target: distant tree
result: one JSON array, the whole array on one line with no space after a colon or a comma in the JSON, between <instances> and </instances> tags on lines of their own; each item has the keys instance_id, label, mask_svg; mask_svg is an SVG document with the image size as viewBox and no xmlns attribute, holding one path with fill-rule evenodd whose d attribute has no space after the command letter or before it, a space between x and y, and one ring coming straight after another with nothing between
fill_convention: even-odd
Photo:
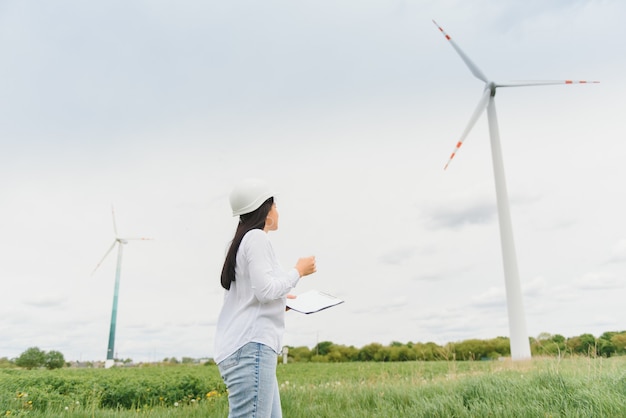
<instances>
[{"instance_id":1,"label":"distant tree","mask_svg":"<svg viewBox=\"0 0 626 418\"><path fill-rule=\"evenodd\" d=\"M603 339L608 340L610 341L613 336L619 333L614 331L608 331L610 332L605 332L597 339Z\"/></svg>"},{"instance_id":2,"label":"distant tree","mask_svg":"<svg viewBox=\"0 0 626 418\"><path fill-rule=\"evenodd\" d=\"M582 343L582 349L583 349L582 353L592 356L593 356L597 355L597 348L596 350L597 341L595 337L591 334L583 334L580 336Z\"/></svg>"},{"instance_id":3,"label":"distant tree","mask_svg":"<svg viewBox=\"0 0 626 418\"><path fill-rule=\"evenodd\" d=\"M319 343L314 347L312 351L317 355L326 356L329 352L332 345L333 347L333 343L329 341L324 341Z\"/></svg>"},{"instance_id":4,"label":"distant tree","mask_svg":"<svg viewBox=\"0 0 626 418\"><path fill-rule=\"evenodd\" d=\"M605 357L610 357L617 351L616 348L610 339L606 340L608 339L599 338L597 341L597 354L602 356Z\"/></svg>"},{"instance_id":5,"label":"distant tree","mask_svg":"<svg viewBox=\"0 0 626 418\"><path fill-rule=\"evenodd\" d=\"M541 333L536 340L531 343L531 350L533 354L540 355L550 355L559 356L563 355L566 351L566 340L563 336L558 334L552 335L548 333Z\"/></svg>"},{"instance_id":6,"label":"distant tree","mask_svg":"<svg viewBox=\"0 0 626 418\"><path fill-rule=\"evenodd\" d=\"M330 350L326 356L329 362L342 362L346 361L342 355L341 351L340 351L339 347L336 346L332 346Z\"/></svg>"},{"instance_id":7,"label":"distant tree","mask_svg":"<svg viewBox=\"0 0 626 418\"><path fill-rule=\"evenodd\" d=\"M551 339L552 337L552 335L550 333L546 332L542 332L537 336L536 340L539 341L547 341Z\"/></svg>"},{"instance_id":8,"label":"distant tree","mask_svg":"<svg viewBox=\"0 0 626 418\"><path fill-rule=\"evenodd\" d=\"M182 357L182 363L185 364L193 364L195 361L196 360L190 357Z\"/></svg>"},{"instance_id":9,"label":"distant tree","mask_svg":"<svg viewBox=\"0 0 626 418\"><path fill-rule=\"evenodd\" d=\"M605 357L609 357L617 352L617 348L615 346L612 341L612 337L618 334L618 332L604 332L597 340L597 350L598 354Z\"/></svg>"},{"instance_id":10,"label":"distant tree","mask_svg":"<svg viewBox=\"0 0 626 418\"><path fill-rule=\"evenodd\" d=\"M358 359L359 350L352 346L348 347L343 345L332 345L329 350L327 357L330 362L345 362L354 361Z\"/></svg>"},{"instance_id":11,"label":"distant tree","mask_svg":"<svg viewBox=\"0 0 626 418\"><path fill-rule=\"evenodd\" d=\"M6 357L2 357L1 359L0 357L0 368L9 368L14 367L14 362L10 360Z\"/></svg>"},{"instance_id":12,"label":"distant tree","mask_svg":"<svg viewBox=\"0 0 626 418\"><path fill-rule=\"evenodd\" d=\"M46 353L45 356L45 365L47 369L56 369L64 367L65 361L63 354L61 352L52 350Z\"/></svg>"},{"instance_id":13,"label":"distant tree","mask_svg":"<svg viewBox=\"0 0 626 418\"><path fill-rule=\"evenodd\" d=\"M381 344L377 343L371 343L361 348L358 355L358 359L361 361L373 361L378 351L383 348Z\"/></svg>"},{"instance_id":14,"label":"distant tree","mask_svg":"<svg viewBox=\"0 0 626 418\"><path fill-rule=\"evenodd\" d=\"M567 346L573 353L578 354L594 356L596 355L596 340L594 336L590 334L583 334L576 337L569 338L567 341Z\"/></svg>"},{"instance_id":15,"label":"distant tree","mask_svg":"<svg viewBox=\"0 0 626 418\"><path fill-rule=\"evenodd\" d=\"M41 350L37 347L31 347L21 354L16 360L16 365L24 368L31 369L41 367L45 364L46 358L45 352Z\"/></svg>"},{"instance_id":16,"label":"distant tree","mask_svg":"<svg viewBox=\"0 0 626 418\"><path fill-rule=\"evenodd\" d=\"M456 353L456 359L463 360L479 360L483 357L486 357L487 353L485 342L482 340L474 339L470 339L459 342L453 344L455 355Z\"/></svg>"},{"instance_id":17,"label":"distant tree","mask_svg":"<svg viewBox=\"0 0 626 418\"><path fill-rule=\"evenodd\" d=\"M345 347L347 346L341 346L342 348L342 355L349 361L357 361L358 359L359 351L360 350L353 346Z\"/></svg>"},{"instance_id":18,"label":"distant tree","mask_svg":"<svg viewBox=\"0 0 626 418\"><path fill-rule=\"evenodd\" d=\"M438 359L441 359L447 361L452 361L456 360L456 354L454 350L454 344L452 343L448 343L441 347L438 351Z\"/></svg>"},{"instance_id":19,"label":"distant tree","mask_svg":"<svg viewBox=\"0 0 626 418\"><path fill-rule=\"evenodd\" d=\"M433 361L439 357L439 353L442 348L434 342L428 342L424 344L422 343L415 343L412 348L415 354L415 358L418 360L427 361Z\"/></svg>"},{"instance_id":20,"label":"distant tree","mask_svg":"<svg viewBox=\"0 0 626 418\"><path fill-rule=\"evenodd\" d=\"M383 346L378 350L374 356L374 361L382 362L386 362L391 361L391 347L387 346Z\"/></svg>"},{"instance_id":21,"label":"distant tree","mask_svg":"<svg viewBox=\"0 0 626 418\"><path fill-rule=\"evenodd\" d=\"M487 349L487 357L494 359L505 356L510 355L510 341L508 337L499 336L497 337L486 341Z\"/></svg>"},{"instance_id":22,"label":"distant tree","mask_svg":"<svg viewBox=\"0 0 626 418\"><path fill-rule=\"evenodd\" d=\"M575 353L579 353L581 350L582 343L580 337L578 336L574 336L576 337L571 337L567 338L566 345L567 349L573 354Z\"/></svg>"},{"instance_id":23,"label":"distant tree","mask_svg":"<svg viewBox=\"0 0 626 418\"><path fill-rule=\"evenodd\" d=\"M312 354L311 350L305 346L298 347L289 347L288 356L290 358L295 362L306 362L310 361Z\"/></svg>"},{"instance_id":24,"label":"distant tree","mask_svg":"<svg viewBox=\"0 0 626 418\"><path fill-rule=\"evenodd\" d=\"M326 363L329 361L328 356L316 355L312 355L310 361L314 363Z\"/></svg>"},{"instance_id":25,"label":"distant tree","mask_svg":"<svg viewBox=\"0 0 626 418\"><path fill-rule=\"evenodd\" d=\"M390 361L406 361L414 359L415 355L413 351L409 349L406 345L393 345L393 343L391 348L390 346Z\"/></svg>"},{"instance_id":26,"label":"distant tree","mask_svg":"<svg viewBox=\"0 0 626 418\"><path fill-rule=\"evenodd\" d=\"M612 336L611 341L616 350L617 353L622 354L626 354L626 331L619 333Z\"/></svg>"}]
</instances>

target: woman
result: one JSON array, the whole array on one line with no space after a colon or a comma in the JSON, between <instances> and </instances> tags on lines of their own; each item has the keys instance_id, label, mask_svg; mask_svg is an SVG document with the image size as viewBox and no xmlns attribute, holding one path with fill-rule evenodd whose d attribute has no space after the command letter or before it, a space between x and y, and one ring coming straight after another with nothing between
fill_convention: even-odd
<instances>
[{"instance_id":1,"label":"woman","mask_svg":"<svg viewBox=\"0 0 626 418\"><path fill-rule=\"evenodd\" d=\"M277 357L282 345L287 295L296 285L301 277L314 273L316 269L314 257L300 258L293 269L285 271L280 267L266 233L278 229L278 214L271 190L262 180L249 179L241 182L231 191L230 200L233 216L241 217L226 257L221 276L221 284L226 289L223 306L218 319L215 343L215 360L229 392L229 417L259 417L276 418L282 416L276 373Z\"/></svg>"}]
</instances>

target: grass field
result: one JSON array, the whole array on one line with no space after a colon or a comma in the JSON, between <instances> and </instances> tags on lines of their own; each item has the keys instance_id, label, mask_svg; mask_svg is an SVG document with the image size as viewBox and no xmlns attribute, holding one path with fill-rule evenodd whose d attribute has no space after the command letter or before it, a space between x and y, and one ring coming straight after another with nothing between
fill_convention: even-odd
<instances>
[{"instance_id":1,"label":"grass field","mask_svg":"<svg viewBox=\"0 0 626 418\"><path fill-rule=\"evenodd\" d=\"M278 373L284 416L290 418L335 417L626 417L626 357L602 358L580 358L562 359L535 359L527 362L495 361L472 362L318 363L297 363L278 366ZM0 416L59 417L227 417L227 395L215 366L180 366L116 369L0 370Z\"/></svg>"}]
</instances>

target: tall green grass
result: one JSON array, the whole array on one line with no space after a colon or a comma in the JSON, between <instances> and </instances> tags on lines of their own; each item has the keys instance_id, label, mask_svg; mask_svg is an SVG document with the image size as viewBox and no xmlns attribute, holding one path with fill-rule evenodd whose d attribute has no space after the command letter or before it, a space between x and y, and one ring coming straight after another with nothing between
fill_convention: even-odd
<instances>
[{"instance_id":1,"label":"tall green grass","mask_svg":"<svg viewBox=\"0 0 626 418\"><path fill-rule=\"evenodd\" d=\"M374 369L372 364L345 363L332 366L327 381L316 379L315 364L303 365L298 370L286 368L279 369L279 378L284 379L281 388L281 396L286 417L454 417L626 417L626 358L602 359L581 358L561 361L537 359L527 362L420 362L380 364Z\"/></svg>"},{"instance_id":2,"label":"tall green grass","mask_svg":"<svg viewBox=\"0 0 626 418\"><path fill-rule=\"evenodd\" d=\"M497 361L472 362L330 363L298 363L278 366L278 373L284 416L288 418L336 417L626 417L626 357L610 358L535 359L525 362ZM228 410L227 394L215 366L179 366L126 369L64 370L52 371L0 370L0 416L75 417L225 417Z\"/></svg>"}]
</instances>

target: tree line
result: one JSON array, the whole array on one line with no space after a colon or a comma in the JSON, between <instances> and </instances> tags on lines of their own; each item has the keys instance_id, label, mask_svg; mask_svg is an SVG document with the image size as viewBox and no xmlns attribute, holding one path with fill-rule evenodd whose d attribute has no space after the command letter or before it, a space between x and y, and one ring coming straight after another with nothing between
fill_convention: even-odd
<instances>
[{"instance_id":1,"label":"tree line","mask_svg":"<svg viewBox=\"0 0 626 418\"><path fill-rule=\"evenodd\" d=\"M379 343L371 343L361 348L335 344L329 341L320 342L310 350L307 346L295 347L288 347L288 359L292 362L338 362L361 361L419 361L458 360L462 361L481 360L489 360L510 356L510 342L508 337L498 337L491 339L484 340L478 339L472 339L441 345L431 342L424 343L416 342L403 343L395 341L388 345L383 345ZM579 336L567 338L559 334L542 333L536 338L530 338L531 354L535 356L556 356L581 355L595 357L608 357L626 354L626 331L619 332L606 332L597 338L590 334L583 334Z\"/></svg>"},{"instance_id":2,"label":"tree line","mask_svg":"<svg viewBox=\"0 0 626 418\"><path fill-rule=\"evenodd\" d=\"M5 367L11 367L15 366L30 369L44 368L51 369L56 369L64 367L66 365L64 357L61 352L54 350L47 352L36 347L30 347L18 357L16 359L10 360L6 357L0 358L0 368Z\"/></svg>"},{"instance_id":3,"label":"tree line","mask_svg":"<svg viewBox=\"0 0 626 418\"><path fill-rule=\"evenodd\" d=\"M388 345L377 343L371 343L360 348L342 345L327 341L320 342L311 348L305 346L295 347L288 346L288 362L331 362L374 361L378 362L393 361L453 361L491 360L510 356L510 343L508 337L497 337L488 340L472 339L440 345L433 342L414 342L403 343L395 341ZM530 337L531 355L536 356L556 356L560 357L579 355L594 357L609 357L619 355L626 355L626 331L604 333L597 338L590 333L567 338L559 334L542 333L536 338ZM65 367L66 363L63 354L58 351L45 352L36 347L30 347L16 359L0 358L0 367L20 367L28 369L39 368L55 369ZM175 357L164 359L161 364L177 364L181 363ZM197 364L197 360L184 356L181 364ZM206 364L215 364L211 359ZM123 361L132 363L131 358Z\"/></svg>"}]
</instances>

